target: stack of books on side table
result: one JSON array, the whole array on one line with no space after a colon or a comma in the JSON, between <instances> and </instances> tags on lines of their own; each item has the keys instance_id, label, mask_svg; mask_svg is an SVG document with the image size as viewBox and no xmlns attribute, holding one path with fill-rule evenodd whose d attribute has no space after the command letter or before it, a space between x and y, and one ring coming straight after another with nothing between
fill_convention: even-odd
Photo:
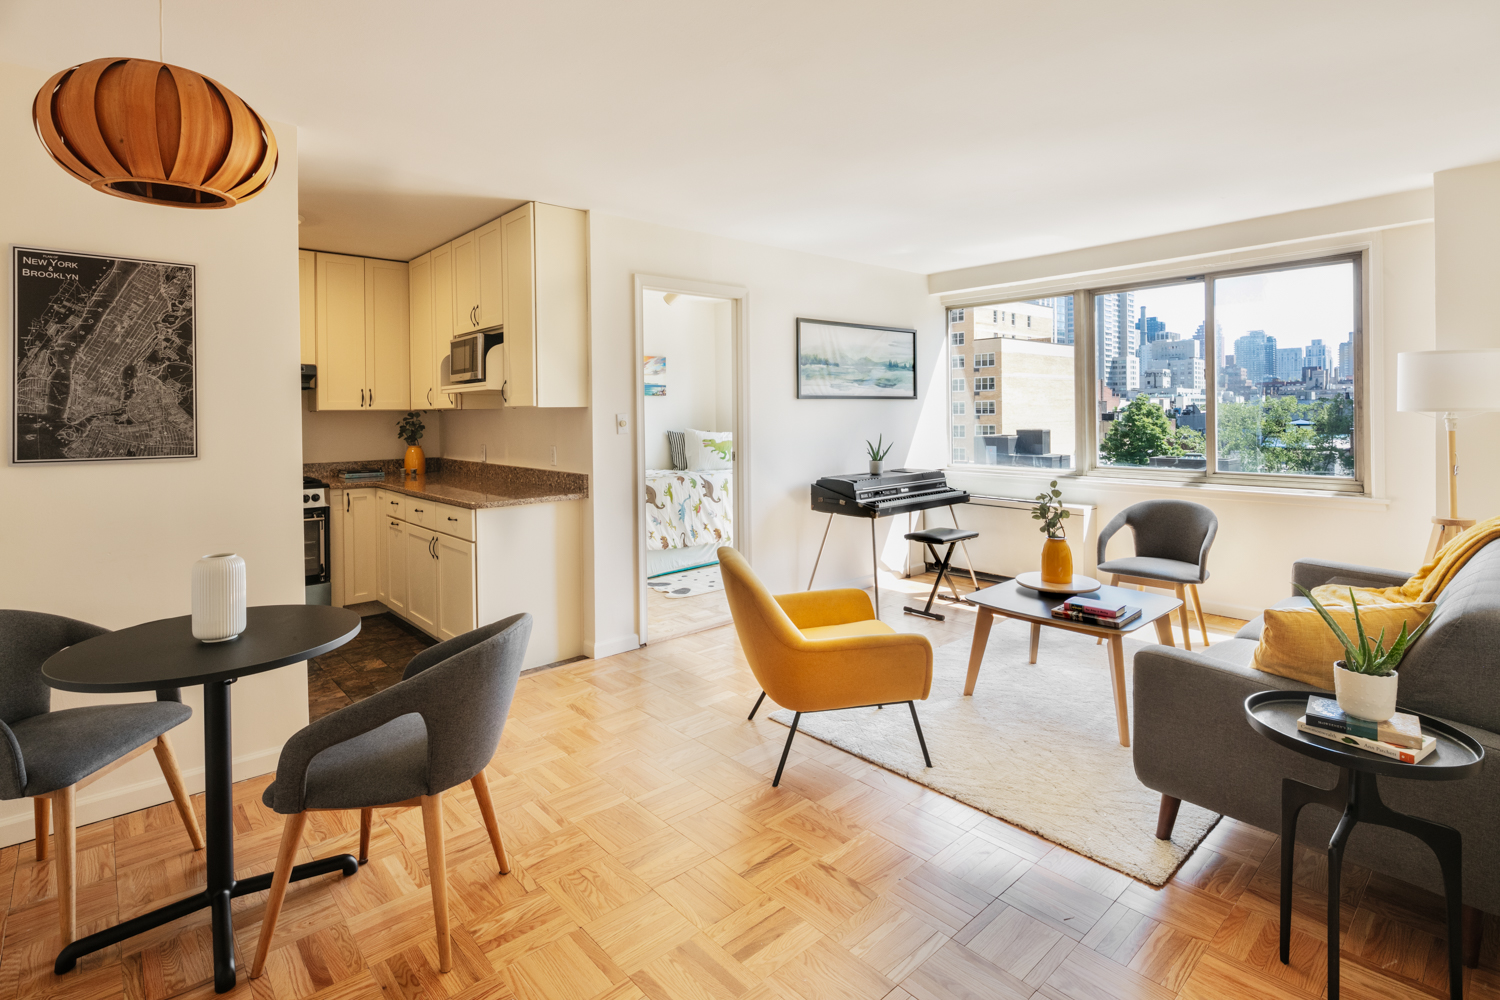
<instances>
[{"instance_id":1,"label":"stack of books on side table","mask_svg":"<svg viewBox=\"0 0 1500 1000\"><path fill-rule=\"evenodd\" d=\"M1347 715L1333 698L1309 696L1305 715L1298 719L1298 729L1305 733L1409 763L1419 762L1436 748L1436 738L1422 734L1418 717L1400 712L1385 722L1375 722Z\"/></svg>"},{"instance_id":2,"label":"stack of books on side table","mask_svg":"<svg viewBox=\"0 0 1500 1000\"><path fill-rule=\"evenodd\" d=\"M1085 597L1073 597L1053 609L1051 614L1054 618L1076 621L1090 626L1110 628L1123 628L1141 615L1140 609L1117 601L1108 601Z\"/></svg>"}]
</instances>

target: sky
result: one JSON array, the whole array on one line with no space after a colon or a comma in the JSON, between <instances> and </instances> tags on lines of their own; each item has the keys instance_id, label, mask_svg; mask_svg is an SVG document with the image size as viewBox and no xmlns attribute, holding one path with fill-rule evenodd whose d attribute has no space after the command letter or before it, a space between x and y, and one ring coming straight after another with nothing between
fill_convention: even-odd
<instances>
[{"instance_id":1,"label":"sky","mask_svg":"<svg viewBox=\"0 0 1500 1000\"><path fill-rule=\"evenodd\" d=\"M1306 346L1316 337L1333 346L1344 341L1354 328L1353 263L1343 263L1282 271L1262 272L1216 279L1216 320L1225 339L1226 353L1233 353L1233 339L1257 328L1276 338L1280 347ZM1144 305L1148 314L1166 322L1168 331L1190 337L1204 319L1204 290L1201 282L1135 290L1136 316Z\"/></svg>"}]
</instances>

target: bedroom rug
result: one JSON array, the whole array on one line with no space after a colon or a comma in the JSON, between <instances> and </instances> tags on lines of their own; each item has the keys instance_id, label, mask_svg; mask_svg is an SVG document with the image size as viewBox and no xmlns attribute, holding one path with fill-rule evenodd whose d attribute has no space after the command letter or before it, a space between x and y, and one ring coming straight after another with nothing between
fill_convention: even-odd
<instances>
[{"instance_id":1,"label":"bedroom rug","mask_svg":"<svg viewBox=\"0 0 1500 1000\"><path fill-rule=\"evenodd\" d=\"M962 697L970 645L966 638L935 650L933 686L929 700L916 704L934 766L924 768L909 710L903 705L802 715L797 734L818 738L1151 885L1162 886L1215 825L1220 815L1184 801L1170 843L1154 838L1161 795L1143 786L1134 775L1131 751L1118 741L1106 652L1090 636L1043 628L1038 665L1028 664L1028 630L1024 624L996 618L973 698ZM779 709L770 718L789 727L793 713ZM1125 639L1127 662L1144 643Z\"/></svg>"},{"instance_id":2,"label":"bedroom rug","mask_svg":"<svg viewBox=\"0 0 1500 1000\"><path fill-rule=\"evenodd\" d=\"M723 587L719 564L715 564L648 580L648 585L662 595L669 598L686 598L721 591Z\"/></svg>"}]
</instances>

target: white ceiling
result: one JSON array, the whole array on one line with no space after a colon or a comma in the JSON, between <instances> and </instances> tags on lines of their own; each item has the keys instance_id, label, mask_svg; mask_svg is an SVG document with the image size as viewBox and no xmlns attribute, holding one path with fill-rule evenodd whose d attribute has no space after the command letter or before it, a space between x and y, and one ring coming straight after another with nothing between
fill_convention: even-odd
<instances>
[{"instance_id":1,"label":"white ceiling","mask_svg":"<svg viewBox=\"0 0 1500 1000\"><path fill-rule=\"evenodd\" d=\"M165 0L165 57L223 81L270 119L299 124L304 246L406 259L529 198L924 273L1075 248L1426 186L1437 169L1500 159L1499 5L1492 0L1258 0L1028 0L911 3L892 0L644 0L485 0L328 2ZM0 59L49 71L106 54L156 58L157 0L0 0Z\"/></svg>"}]
</instances>

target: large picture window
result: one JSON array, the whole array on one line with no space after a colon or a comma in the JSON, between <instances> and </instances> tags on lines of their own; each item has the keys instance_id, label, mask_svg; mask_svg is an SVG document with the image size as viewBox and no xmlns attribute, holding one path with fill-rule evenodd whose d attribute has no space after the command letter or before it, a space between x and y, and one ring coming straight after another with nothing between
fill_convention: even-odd
<instances>
[{"instance_id":1,"label":"large picture window","mask_svg":"<svg viewBox=\"0 0 1500 1000\"><path fill-rule=\"evenodd\" d=\"M973 442L958 464L1057 469L1353 491L1362 488L1359 419L1362 410L1361 255L1354 254L1251 269L1226 270L1173 280L1091 289L1049 298L976 304L948 311L950 364L974 375L952 380L951 437Z\"/></svg>"}]
</instances>

